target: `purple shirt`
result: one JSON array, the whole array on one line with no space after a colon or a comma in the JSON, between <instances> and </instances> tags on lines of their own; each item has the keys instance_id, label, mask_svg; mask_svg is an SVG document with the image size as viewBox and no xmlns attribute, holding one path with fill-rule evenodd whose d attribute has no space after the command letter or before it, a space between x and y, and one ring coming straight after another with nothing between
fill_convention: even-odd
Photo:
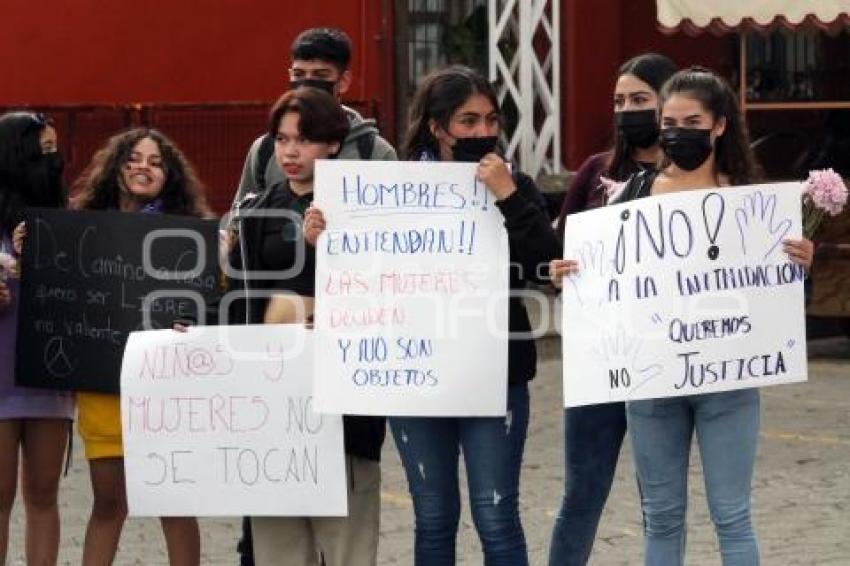
<instances>
[{"instance_id":1,"label":"purple shirt","mask_svg":"<svg viewBox=\"0 0 850 566\"><path fill-rule=\"evenodd\" d=\"M610 151L591 155L578 169L564 198L558 220L556 232L560 239L563 235L567 215L606 205L606 195L605 190L600 180L600 176L605 169L606 163L610 156Z\"/></svg>"},{"instance_id":2,"label":"purple shirt","mask_svg":"<svg viewBox=\"0 0 850 566\"><path fill-rule=\"evenodd\" d=\"M29 388L16 386L14 377L15 365L15 352L18 316L18 304L20 279L10 277L5 282L11 293L12 301L6 309L0 310L0 420L24 418L63 418L72 419L74 412L73 392ZM11 240L5 233L2 240L2 250L7 251L12 249Z\"/></svg>"}]
</instances>

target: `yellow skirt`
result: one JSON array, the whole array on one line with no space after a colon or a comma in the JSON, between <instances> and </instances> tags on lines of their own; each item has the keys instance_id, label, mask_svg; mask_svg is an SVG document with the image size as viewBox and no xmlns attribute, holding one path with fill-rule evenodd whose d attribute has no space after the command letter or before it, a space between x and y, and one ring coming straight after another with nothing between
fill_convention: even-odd
<instances>
[{"instance_id":1,"label":"yellow skirt","mask_svg":"<svg viewBox=\"0 0 850 566\"><path fill-rule=\"evenodd\" d=\"M93 459L123 457L123 451L120 406L120 399L119 395L83 392L77 392L78 420L78 431L84 442L86 459Z\"/></svg>"}]
</instances>

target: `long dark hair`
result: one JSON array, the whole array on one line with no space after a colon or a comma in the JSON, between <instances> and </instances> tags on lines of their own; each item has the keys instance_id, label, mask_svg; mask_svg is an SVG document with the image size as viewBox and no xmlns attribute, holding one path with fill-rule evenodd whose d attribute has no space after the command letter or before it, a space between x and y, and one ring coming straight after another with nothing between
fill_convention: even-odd
<instances>
[{"instance_id":1,"label":"long dark hair","mask_svg":"<svg viewBox=\"0 0 850 566\"><path fill-rule=\"evenodd\" d=\"M163 204L163 213L208 217L212 215L204 197L203 188L191 164L175 144L158 130L147 128L135 128L118 134L110 138L104 147L96 152L90 164L74 184L74 192L73 205L74 209L119 210L121 190L119 180L123 168L125 167L136 144L143 139L149 138L156 143L161 153L165 180L159 196Z\"/></svg>"},{"instance_id":2,"label":"long dark hair","mask_svg":"<svg viewBox=\"0 0 850 566\"><path fill-rule=\"evenodd\" d=\"M759 176L758 168L749 144L749 138L746 126L742 118L738 101L734 92L727 82L711 70L702 67L694 66L678 72L669 79L661 90L661 106L674 94L680 94L699 101L704 108L713 115L715 121L725 117L726 124L724 133L716 139L714 150L716 172L729 177L731 185L745 185L756 181Z\"/></svg>"},{"instance_id":3,"label":"long dark hair","mask_svg":"<svg viewBox=\"0 0 850 566\"><path fill-rule=\"evenodd\" d=\"M651 87L656 93L660 93L662 86L677 70L675 63L665 56L657 53L646 53L630 59L621 65L617 73L617 79L625 75L632 75ZM610 156L605 164L606 176L619 181L625 180L639 169L631 156L635 148L629 145L626 139L619 135L618 129L614 127L614 136Z\"/></svg>"},{"instance_id":4,"label":"long dark hair","mask_svg":"<svg viewBox=\"0 0 850 566\"><path fill-rule=\"evenodd\" d=\"M26 206L65 207L67 199L61 177L61 172L51 172L42 150L40 137L45 128L53 123L43 115L24 111L13 111L0 116L0 232L9 234L23 218L23 211Z\"/></svg>"},{"instance_id":5,"label":"long dark hair","mask_svg":"<svg viewBox=\"0 0 850 566\"><path fill-rule=\"evenodd\" d=\"M452 115L472 94L482 94L492 103L497 112L500 112L497 96L489 82L477 72L466 66L454 65L433 72L425 78L414 96L410 109L407 131L401 149L402 155L407 159L417 159L427 151L439 157L439 145L430 128L430 121L434 120L442 128L447 129Z\"/></svg>"}]
</instances>

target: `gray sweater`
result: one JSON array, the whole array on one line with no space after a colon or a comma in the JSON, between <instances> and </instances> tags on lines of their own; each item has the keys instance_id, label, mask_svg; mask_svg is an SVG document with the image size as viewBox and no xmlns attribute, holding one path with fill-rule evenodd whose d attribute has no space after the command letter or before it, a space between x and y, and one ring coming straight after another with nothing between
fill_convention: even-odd
<instances>
[{"instance_id":1,"label":"gray sweater","mask_svg":"<svg viewBox=\"0 0 850 566\"><path fill-rule=\"evenodd\" d=\"M350 133L345 140L338 158L356 160L361 159L358 150L358 138L375 133L375 138L372 153L369 160L385 160L394 161L398 159L395 149L382 137L378 133L375 121L371 119L364 119L356 110L342 106L348 117L351 127ZM246 193L257 188L257 181L255 177L256 165L259 149L265 134L255 139L247 154L238 188L231 206L231 211L245 197ZM269 188L284 181L284 175L273 155L266 165L265 178L265 186Z\"/></svg>"}]
</instances>

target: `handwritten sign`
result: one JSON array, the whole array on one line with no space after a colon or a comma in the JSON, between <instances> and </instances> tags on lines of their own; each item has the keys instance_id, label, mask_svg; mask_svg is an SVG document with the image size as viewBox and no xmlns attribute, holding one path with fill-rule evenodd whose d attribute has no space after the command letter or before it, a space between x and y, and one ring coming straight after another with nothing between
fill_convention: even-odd
<instances>
[{"instance_id":1,"label":"handwritten sign","mask_svg":"<svg viewBox=\"0 0 850 566\"><path fill-rule=\"evenodd\" d=\"M198 319L217 292L217 225L215 221L176 216L94 211L73 212L49 209L30 209L26 220L28 233L24 248L16 365L16 383L27 386L117 393L123 348L130 331L148 328L170 328L174 320L180 318Z\"/></svg>"},{"instance_id":2,"label":"handwritten sign","mask_svg":"<svg viewBox=\"0 0 850 566\"><path fill-rule=\"evenodd\" d=\"M566 406L705 393L805 381L807 376L803 288L804 270L791 262L782 250L782 239L801 237L801 187L797 182L684 192L644 199L569 216L565 236L565 257L580 260L581 272L563 282L563 346L564 398Z\"/></svg>"},{"instance_id":3,"label":"handwritten sign","mask_svg":"<svg viewBox=\"0 0 850 566\"><path fill-rule=\"evenodd\" d=\"M506 414L509 250L502 217L485 186L475 178L475 164L454 163L331 161L317 162L315 204L323 211L328 226L317 244L316 303L316 401L320 410L347 414L472 416Z\"/></svg>"},{"instance_id":4,"label":"handwritten sign","mask_svg":"<svg viewBox=\"0 0 850 566\"><path fill-rule=\"evenodd\" d=\"M169 330L131 333L121 372L121 399L125 470L130 514L146 516L289 515L298 516L339 516L348 513L341 416L317 415L310 392L312 373L312 333L297 325L197 326L185 334Z\"/></svg>"}]
</instances>

